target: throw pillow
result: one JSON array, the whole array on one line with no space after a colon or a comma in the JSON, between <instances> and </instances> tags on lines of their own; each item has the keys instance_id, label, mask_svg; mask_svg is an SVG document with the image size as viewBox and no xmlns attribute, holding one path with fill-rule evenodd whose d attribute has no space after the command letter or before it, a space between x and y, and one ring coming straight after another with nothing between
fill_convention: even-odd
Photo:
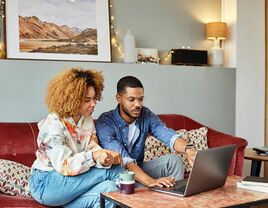
<instances>
[{"instance_id":1,"label":"throw pillow","mask_svg":"<svg viewBox=\"0 0 268 208\"><path fill-rule=\"evenodd\" d=\"M162 156L166 154L172 154L170 153L178 154L182 158L184 165L185 171L187 172L191 171L191 166L189 162L186 154L182 154L173 152L172 150L163 143L152 136L148 136L145 143L145 152L144 161L148 161L156 157L158 157ZM205 127L201 127L201 128L188 131L184 129L178 130L177 133L179 133L183 138L187 138L187 142L193 144L197 150L206 149L208 148L207 141L207 135L208 129Z\"/></svg>"},{"instance_id":2,"label":"throw pillow","mask_svg":"<svg viewBox=\"0 0 268 208\"><path fill-rule=\"evenodd\" d=\"M24 165L17 162L1 159L0 160L0 190L2 193L14 196L20 196L24 197L31 198L31 196L29 188L29 178L31 170L30 167L28 167Z\"/></svg>"},{"instance_id":3,"label":"throw pillow","mask_svg":"<svg viewBox=\"0 0 268 208\"><path fill-rule=\"evenodd\" d=\"M163 143L151 135L147 137L145 143L144 161L148 161L156 157L159 157L167 154L171 154L172 152L170 148L168 147Z\"/></svg>"}]
</instances>

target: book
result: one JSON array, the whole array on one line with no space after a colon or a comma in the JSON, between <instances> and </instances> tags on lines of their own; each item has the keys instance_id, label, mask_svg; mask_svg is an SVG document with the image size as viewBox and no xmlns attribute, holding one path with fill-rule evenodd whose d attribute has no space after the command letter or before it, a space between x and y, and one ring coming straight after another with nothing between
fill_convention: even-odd
<instances>
[{"instance_id":1,"label":"book","mask_svg":"<svg viewBox=\"0 0 268 208\"><path fill-rule=\"evenodd\" d=\"M263 186L255 185L242 184L241 182L237 182L237 187L240 188L250 190L261 192L268 193L268 187Z\"/></svg>"},{"instance_id":2,"label":"book","mask_svg":"<svg viewBox=\"0 0 268 208\"><path fill-rule=\"evenodd\" d=\"M264 155L268 155L268 146L265 146L261 147L254 147L253 150L254 150L259 154Z\"/></svg>"},{"instance_id":3,"label":"book","mask_svg":"<svg viewBox=\"0 0 268 208\"><path fill-rule=\"evenodd\" d=\"M242 184L247 185L254 185L267 187L268 190L268 178L253 176L248 176L244 178L241 182Z\"/></svg>"}]
</instances>

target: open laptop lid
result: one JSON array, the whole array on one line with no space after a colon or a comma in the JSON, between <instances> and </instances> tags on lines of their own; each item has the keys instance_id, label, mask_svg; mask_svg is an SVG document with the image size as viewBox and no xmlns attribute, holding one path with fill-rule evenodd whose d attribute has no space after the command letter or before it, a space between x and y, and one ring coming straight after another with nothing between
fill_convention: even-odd
<instances>
[{"instance_id":1,"label":"open laptop lid","mask_svg":"<svg viewBox=\"0 0 268 208\"><path fill-rule=\"evenodd\" d=\"M224 185L226 181L233 156L236 146L237 145L231 145L229 146L225 146L203 150L198 151L196 157L192 170L189 177L184 196L188 196L206 191L220 187Z\"/></svg>"},{"instance_id":2,"label":"open laptop lid","mask_svg":"<svg viewBox=\"0 0 268 208\"><path fill-rule=\"evenodd\" d=\"M169 188L150 187L151 190L158 191L165 193L181 196L188 196L196 194L220 187L224 185L227 178L230 166L236 146L237 145L231 145L229 146L224 146L215 148L211 148L206 150L199 150L197 153L192 170L188 179L186 187L184 194L179 191L176 195L176 191Z\"/></svg>"}]
</instances>

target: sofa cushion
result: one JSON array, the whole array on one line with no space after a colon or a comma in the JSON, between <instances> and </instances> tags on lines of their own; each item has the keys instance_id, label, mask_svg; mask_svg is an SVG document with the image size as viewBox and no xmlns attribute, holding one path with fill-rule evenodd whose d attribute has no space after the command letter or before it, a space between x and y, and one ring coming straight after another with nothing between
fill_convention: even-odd
<instances>
[{"instance_id":1,"label":"sofa cushion","mask_svg":"<svg viewBox=\"0 0 268 208\"><path fill-rule=\"evenodd\" d=\"M48 208L48 206L42 205L40 204L32 198L27 198L19 196L13 196L5 194L0 193L0 207L3 208Z\"/></svg>"},{"instance_id":2,"label":"sofa cushion","mask_svg":"<svg viewBox=\"0 0 268 208\"><path fill-rule=\"evenodd\" d=\"M14 196L20 196L24 197L31 198L31 196L29 188L29 178L31 169L28 167L22 164L12 161L8 160L0 159L0 190L2 193Z\"/></svg>"},{"instance_id":3,"label":"sofa cushion","mask_svg":"<svg viewBox=\"0 0 268 208\"><path fill-rule=\"evenodd\" d=\"M170 154L173 153L178 154L182 158L184 165L185 171L187 172L191 171L191 166L189 162L186 154L182 154L173 152L172 150L163 143L152 136L148 136L145 143L145 154L144 161L147 161L153 159L153 158L162 156L166 154ZM208 148L207 141L207 135L208 129L205 127L201 127L201 128L188 131L184 129L179 130L177 131L182 137L183 138L187 138L187 142L193 144L197 150L206 149Z\"/></svg>"}]
</instances>

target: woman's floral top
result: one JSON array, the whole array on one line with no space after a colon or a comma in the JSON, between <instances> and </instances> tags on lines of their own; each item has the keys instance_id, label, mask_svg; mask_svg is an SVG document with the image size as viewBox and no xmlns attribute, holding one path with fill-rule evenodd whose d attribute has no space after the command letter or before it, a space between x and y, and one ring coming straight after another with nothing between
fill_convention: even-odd
<instances>
[{"instance_id":1,"label":"woman's floral top","mask_svg":"<svg viewBox=\"0 0 268 208\"><path fill-rule=\"evenodd\" d=\"M77 175L87 171L93 166L97 167L102 168L101 164L93 162L92 153L93 151L101 149L99 145L93 142L90 142L91 138L96 136L96 132L94 124L92 117L84 117L82 116L77 125L72 118L67 118L61 119L54 113L50 113L46 118L38 123L39 131L37 142L39 148L36 153L37 158L32 166L32 168L38 169L46 171L50 171L55 170L64 175L71 176Z\"/></svg>"}]
</instances>

